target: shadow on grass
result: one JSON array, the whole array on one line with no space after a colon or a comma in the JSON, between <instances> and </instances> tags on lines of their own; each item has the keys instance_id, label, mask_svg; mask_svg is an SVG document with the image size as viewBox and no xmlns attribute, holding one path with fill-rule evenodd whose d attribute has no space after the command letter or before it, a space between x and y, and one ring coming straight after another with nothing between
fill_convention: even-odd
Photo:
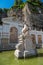
<instances>
[{"instance_id":1,"label":"shadow on grass","mask_svg":"<svg viewBox=\"0 0 43 65\"><path fill-rule=\"evenodd\" d=\"M39 57L43 57L43 53L39 53L38 56Z\"/></svg>"},{"instance_id":2,"label":"shadow on grass","mask_svg":"<svg viewBox=\"0 0 43 65\"><path fill-rule=\"evenodd\" d=\"M19 58L17 59L22 59L20 60L25 59L30 59L37 58L39 56L37 55L35 56L24 57L26 58L22 57L23 58Z\"/></svg>"},{"instance_id":3,"label":"shadow on grass","mask_svg":"<svg viewBox=\"0 0 43 65\"><path fill-rule=\"evenodd\" d=\"M25 59L31 59L41 57L43 57L43 53L40 53L35 56L31 56L27 57L23 58L25 57L19 58L17 59L22 59L20 60Z\"/></svg>"}]
</instances>

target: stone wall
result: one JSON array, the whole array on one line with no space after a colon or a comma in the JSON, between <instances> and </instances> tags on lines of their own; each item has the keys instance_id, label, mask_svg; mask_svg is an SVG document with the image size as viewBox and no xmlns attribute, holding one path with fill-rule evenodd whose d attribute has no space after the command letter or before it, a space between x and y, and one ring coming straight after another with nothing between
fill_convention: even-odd
<instances>
[{"instance_id":1,"label":"stone wall","mask_svg":"<svg viewBox=\"0 0 43 65\"><path fill-rule=\"evenodd\" d=\"M22 22L21 24L19 20L15 20L14 17L7 17L9 18L4 18L2 19L3 23L2 27L1 25L0 28L0 51L1 49L4 50L8 50L15 49L15 46L18 42L18 36L21 32L22 28Z\"/></svg>"}]
</instances>

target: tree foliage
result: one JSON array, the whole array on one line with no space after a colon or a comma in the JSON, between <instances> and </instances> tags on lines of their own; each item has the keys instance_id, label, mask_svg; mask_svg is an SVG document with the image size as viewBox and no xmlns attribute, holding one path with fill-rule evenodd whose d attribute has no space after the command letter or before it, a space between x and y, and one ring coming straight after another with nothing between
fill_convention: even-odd
<instances>
[{"instance_id":1,"label":"tree foliage","mask_svg":"<svg viewBox=\"0 0 43 65\"><path fill-rule=\"evenodd\" d=\"M22 0L15 0L15 5L20 5L24 2Z\"/></svg>"},{"instance_id":2,"label":"tree foliage","mask_svg":"<svg viewBox=\"0 0 43 65\"><path fill-rule=\"evenodd\" d=\"M13 6L11 7L13 8L17 7L15 8L21 8L22 9L24 7L25 3L21 0L15 0L15 2Z\"/></svg>"},{"instance_id":3,"label":"tree foliage","mask_svg":"<svg viewBox=\"0 0 43 65\"><path fill-rule=\"evenodd\" d=\"M39 0L27 0L27 2L29 2L35 6L36 5L40 7L43 7L42 4L43 3Z\"/></svg>"}]
</instances>

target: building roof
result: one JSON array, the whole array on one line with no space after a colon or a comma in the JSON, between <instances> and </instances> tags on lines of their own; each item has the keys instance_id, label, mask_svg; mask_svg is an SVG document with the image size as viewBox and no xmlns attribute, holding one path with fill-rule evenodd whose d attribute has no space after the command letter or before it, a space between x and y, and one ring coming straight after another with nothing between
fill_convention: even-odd
<instances>
[{"instance_id":1,"label":"building roof","mask_svg":"<svg viewBox=\"0 0 43 65\"><path fill-rule=\"evenodd\" d=\"M0 17L3 18L7 17L7 14L4 10L0 9Z\"/></svg>"}]
</instances>

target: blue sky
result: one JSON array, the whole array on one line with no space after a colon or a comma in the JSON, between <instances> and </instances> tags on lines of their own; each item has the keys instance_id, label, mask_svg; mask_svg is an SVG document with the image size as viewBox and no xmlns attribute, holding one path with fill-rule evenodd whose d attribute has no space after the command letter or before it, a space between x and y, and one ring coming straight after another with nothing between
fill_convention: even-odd
<instances>
[{"instance_id":1,"label":"blue sky","mask_svg":"<svg viewBox=\"0 0 43 65\"><path fill-rule=\"evenodd\" d=\"M14 0L0 0L0 8L9 8L14 4ZM22 0L25 1L27 0ZM43 0L41 0L42 1L43 3Z\"/></svg>"}]
</instances>

